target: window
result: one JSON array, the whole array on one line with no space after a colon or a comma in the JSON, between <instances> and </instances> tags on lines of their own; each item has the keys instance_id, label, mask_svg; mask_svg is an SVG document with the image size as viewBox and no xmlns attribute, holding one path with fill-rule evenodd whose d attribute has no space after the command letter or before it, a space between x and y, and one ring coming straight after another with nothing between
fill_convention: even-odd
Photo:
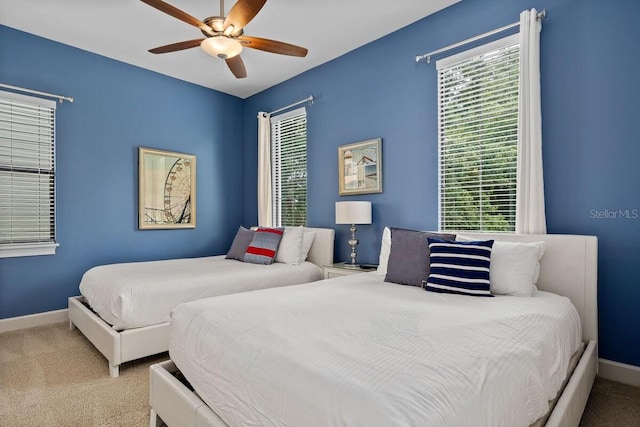
<instances>
[{"instance_id":1,"label":"window","mask_svg":"<svg viewBox=\"0 0 640 427\"><path fill-rule=\"evenodd\" d=\"M55 241L55 102L38 98L0 91L0 257L54 254L57 245Z\"/></svg>"},{"instance_id":2,"label":"window","mask_svg":"<svg viewBox=\"0 0 640 427\"><path fill-rule=\"evenodd\" d=\"M439 197L440 230L515 231L516 201L519 63L519 43L517 34L438 61L439 161L440 192Z\"/></svg>"},{"instance_id":3,"label":"window","mask_svg":"<svg viewBox=\"0 0 640 427\"><path fill-rule=\"evenodd\" d=\"M271 118L272 192L273 222L275 226L306 226L307 216L307 149L306 126L306 108L301 108Z\"/></svg>"}]
</instances>

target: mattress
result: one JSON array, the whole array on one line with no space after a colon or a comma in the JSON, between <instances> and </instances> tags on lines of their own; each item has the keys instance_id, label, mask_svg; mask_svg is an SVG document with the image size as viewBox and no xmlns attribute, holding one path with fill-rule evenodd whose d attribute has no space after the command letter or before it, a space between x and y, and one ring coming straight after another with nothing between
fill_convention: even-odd
<instances>
[{"instance_id":1,"label":"mattress","mask_svg":"<svg viewBox=\"0 0 640 427\"><path fill-rule=\"evenodd\" d=\"M172 313L169 348L170 357L202 399L229 425L306 426L416 425L435 426L528 426L546 413L564 378L571 357L581 345L581 328L578 313L567 298L537 290L531 298L503 296L483 298L425 292L420 288L387 283L375 273L363 273L305 285L224 296L181 305Z\"/></svg>"},{"instance_id":2,"label":"mattress","mask_svg":"<svg viewBox=\"0 0 640 427\"><path fill-rule=\"evenodd\" d=\"M92 310L116 330L129 329L164 323L170 320L170 311L179 304L204 298L277 286L283 286L310 282L322 279L322 269L309 261L296 266L283 263L274 263L270 265L260 265L241 262L227 259L223 256L103 265L89 269L83 276L79 288Z\"/></svg>"}]
</instances>

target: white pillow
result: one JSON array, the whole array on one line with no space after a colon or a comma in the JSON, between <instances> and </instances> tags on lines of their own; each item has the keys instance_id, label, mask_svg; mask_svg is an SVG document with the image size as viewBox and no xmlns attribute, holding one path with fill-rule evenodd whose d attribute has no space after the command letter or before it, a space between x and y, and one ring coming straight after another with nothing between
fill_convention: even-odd
<instances>
[{"instance_id":1,"label":"white pillow","mask_svg":"<svg viewBox=\"0 0 640 427\"><path fill-rule=\"evenodd\" d=\"M545 252L546 242L533 242L529 243L501 241L495 240L492 248L490 268L490 285L492 294L518 296L531 296L538 279L540 268L539 262ZM465 236L458 235L456 240L461 241L478 240Z\"/></svg>"},{"instance_id":2,"label":"white pillow","mask_svg":"<svg viewBox=\"0 0 640 427\"><path fill-rule=\"evenodd\" d=\"M316 231L312 231L304 230L303 233L301 252L300 258L301 262L306 260L311 247L314 241L316 235Z\"/></svg>"},{"instance_id":3,"label":"white pillow","mask_svg":"<svg viewBox=\"0 0 640 427\"><path fill-rule=\"evenodd\" d=\"M286 227L276 253L275 261L295 265L299 265L302 261L301 257L303 240L303 227Z\"/></svg>"},{"instance_id":4,"label":"white pillow","mask_svg":"<svg viewBox=\"0 0 640 427\"><path fill-rule=\"evenodd\" d=\"M386 276L387 272L388 261L390 253L391 247L391 233L389 227L385 227L383 231L379 259L378 267L376 271L377 275Z\"/></svg>"},{"instance_id":5,"label":"white pillow","mask_svg":"<svg viewBox=\"0 0 640 427\"><path fill-rule=\"evenodd\" d=\"M538 242L528 243L496 241L492 250L490 272L491 291L495 294L499 294L517 296L531 296L538 277L540 268L539 261L544 253L546 246L545 242Z\"/></svg>"}]
</instances>

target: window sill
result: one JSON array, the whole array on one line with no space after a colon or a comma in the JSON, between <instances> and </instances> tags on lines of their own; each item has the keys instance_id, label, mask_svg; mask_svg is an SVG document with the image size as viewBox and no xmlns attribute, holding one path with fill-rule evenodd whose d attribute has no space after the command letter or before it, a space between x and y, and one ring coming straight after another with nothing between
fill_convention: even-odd
<instances>
[{"instance_id":1,"label":"window sill","mask_svg":"<svg viewBox=\"0 0 640 427\"><path fill-rule=\"evenodd\" d=\"M36 243L14 244L0 245L0 258L34 256L47 255L54 255L59 244L50 242L48 243Z\"/></svg>"}]
</instances>

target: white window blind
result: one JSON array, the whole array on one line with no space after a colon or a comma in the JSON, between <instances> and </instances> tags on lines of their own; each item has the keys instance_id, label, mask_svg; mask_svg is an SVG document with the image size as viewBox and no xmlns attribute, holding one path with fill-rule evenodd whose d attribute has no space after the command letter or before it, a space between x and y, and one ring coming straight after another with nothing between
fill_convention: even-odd
<instances>
[{"instance_id":1,"label":"white window blind","mask_svg":"<svg viewBox=\"0 0 640 427\"><path fill-rule=\"evenodd\" d=\"M519 44L517 34L462 53L437 61L439 102L439 176L440 180L439 209L440 230L515 231L517 152L519 60Z\"/></svg>"},{"instance_id":2,"label":"white window blind","mask_svg":"<svg viewBox=\"0 0 640 427\"><path fill-rule=\"evenodd\" d=\"M275 226L306 226L307 216L307 154L306 111L304 107L271 118L272 170L272 180L273 220Z\"/></svg>"},{"instance_id":3,"label":"white window blind","mask_svg":"<svg viewBox=\"0 0 640 427\"><path fill-rule=\"evenodd\" d=\"M55 155L55 102L38 98L0 91L0 257L50 254L55 252Z\"/></svg>"}]
</instances>

